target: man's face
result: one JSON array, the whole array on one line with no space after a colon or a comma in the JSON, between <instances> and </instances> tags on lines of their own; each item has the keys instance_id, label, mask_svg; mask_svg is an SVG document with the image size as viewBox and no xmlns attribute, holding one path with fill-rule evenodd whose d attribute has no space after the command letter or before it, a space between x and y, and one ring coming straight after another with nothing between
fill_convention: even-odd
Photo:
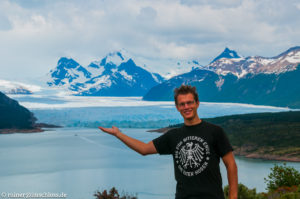
<instances>
[{"instance_id":1,"label":"man's face","mask_svg":"<svg viewBox=\"0 0 300 199\"><path fill-rule=\"evenodd\" d=\"M194 119L197 115L197 110L199 106L199 102L196 102L192 93L187 93L189 94L180 94L179 96L178 94L176 107L177 109L185 120L190 120Z\"/></svg>"}]
</instances>

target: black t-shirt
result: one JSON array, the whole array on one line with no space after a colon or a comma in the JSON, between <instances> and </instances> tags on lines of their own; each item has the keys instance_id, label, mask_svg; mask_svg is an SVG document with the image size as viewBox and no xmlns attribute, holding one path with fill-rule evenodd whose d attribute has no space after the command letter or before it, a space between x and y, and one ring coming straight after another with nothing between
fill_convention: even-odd
<instances>
[{"instance_id":1,"label":"black t-shirt","mask_svg":"<svg viewBox=\"0 0 300 199\"><path fill-rule=\"evenodd\" d=\"M223 199L224 197L222 186L222 180L219 167L220 157L222 157L229 152L233 150L226 135L221 127L209 123L202 120L202 122L196 125L189 126L185 125L179 128L173 129L153 140L153 142L159 154L172 154L174 164L175 178L177 182L176 191L176 198L186 198Z\"/></svg>"}]
</instances>

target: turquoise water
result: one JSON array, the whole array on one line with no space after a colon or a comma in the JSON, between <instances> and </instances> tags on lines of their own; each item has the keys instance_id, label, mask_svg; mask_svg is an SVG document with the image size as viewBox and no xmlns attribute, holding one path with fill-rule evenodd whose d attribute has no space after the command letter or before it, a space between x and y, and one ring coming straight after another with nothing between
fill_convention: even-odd
<instances>
[{"instance_id":1,"label":"turquoise water","mask_svg":"<svg viewBox=\"0 0 300 199\"><path fill-rule=\"evenodd\" d=\"M119 127L130 136L148 142L161 134L146 132L146 129L164 127L173 123L181 123L182 119L174 106L174 102L146 102L134 97L121 98L111 97L44 96L14 96L13 97L33 112L40 122L50 123L64 126L67 128L54 129L41 133L0 135L0 158L1 162L0 173L0 194L17 193L65 193L69 199L85 199L92 198L96 190L110 189L115 186L120 192L124 191L133 194L138 194L139 199L170 199L174 197L176 183L174 178L172 160L170 156L153 155L144 157L129 149L117 139L98 130L96 126L101 125L109 126L114 125ZM264 177L267 177L271 167L280 162L247 159L236 157L239 173L239 181L251 188L255 188L260 192L265 190ZM226 103L201 103L198 111L200 118L206 118L234 114L261 112L289 111L285 108ZM221 169L224 185L227 185L226 173L223 163ZM288 163L296 168L300 171L300 163ZM135 128L126 128L130 126Z\"/></svg>"},{"instance_id":2,"label":"turquoise water","mask_svg":"<svg viewBox=\"0 0 300 199\"><path fill-rule=\"evenodd\" d=\"M0 135L0 157L1 161L0 178L0 192L11 193L39 193L43 192L58 193L62 192L67 194L67 198L76 199L83 199L92 198L96 190L110 189L114 185L118 190L138 195L139 199L162 199L174 198L175 184L172 161L171 156L162 156L156 155L142 156L129 149L117 139L96 129L88 128L61 128L41 133ZM237 157L237 161L239 172L239 181L251 188L255 188L259 191L264 191L265 186L263 178L267 176L274 163L281 163L274 161L267 161L241 158ZM160 134L146 132L147 129L121 129L122 131L131 136L146 142L152 140ZM223 164L221 164L222 173L224 184L227 184L226 173ZM287 163L299 170L300 170L300 163Z\"/></svg>"}]
</instances>

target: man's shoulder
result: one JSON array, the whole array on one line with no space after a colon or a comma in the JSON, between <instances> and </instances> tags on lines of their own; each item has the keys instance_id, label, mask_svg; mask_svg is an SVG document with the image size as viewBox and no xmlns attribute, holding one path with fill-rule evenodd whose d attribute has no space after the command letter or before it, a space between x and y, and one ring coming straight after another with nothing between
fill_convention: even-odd
<instances>
[{"instance_id":1,"label":"man's shoulder","mask_svg":"<svg viewBox=\"0 0 300 199\"><path fill-rule=\"evenodd\" d=\"M208 122L204 120L202 120L202 121L206 128L209 128L215 131L223 131L223 128L221 126Z\"/></svg>"}]
</instances>

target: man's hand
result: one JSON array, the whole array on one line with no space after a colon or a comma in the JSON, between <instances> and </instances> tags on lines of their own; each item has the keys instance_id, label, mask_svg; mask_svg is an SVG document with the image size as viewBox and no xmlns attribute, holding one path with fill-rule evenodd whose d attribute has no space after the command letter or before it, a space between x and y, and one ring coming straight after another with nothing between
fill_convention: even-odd
<instances>
[{"instance_id":1,"label":"man's hand","mask_svg":"<svg viewBox=\"0 0 300 199\"><path fill-rule=\"evenodd\" d=\"M136 139L130 137L122 133L117 127L113 126L111 127L113 128L109 128L97 127L102 131L107 133L113 135L122 141L122 142L135 151L141 154L142 155L154 154L157 153L156 149L152 141L151 141L148 143L147 144L143 142Z\"/></svg>"},{"instance_id":2,"label":"man's hand","mask_svg":"<svg viewBox=\"0 0 300 199\"><path fill-rule=\"evenodd\" d=\"M118 133L120 133L120 131L117 127L113 126L111 127L113 128L109 128L99 127L98 128L104 132L105 132L112 135L117 136Z\"/></svg>"}]
</instances>

